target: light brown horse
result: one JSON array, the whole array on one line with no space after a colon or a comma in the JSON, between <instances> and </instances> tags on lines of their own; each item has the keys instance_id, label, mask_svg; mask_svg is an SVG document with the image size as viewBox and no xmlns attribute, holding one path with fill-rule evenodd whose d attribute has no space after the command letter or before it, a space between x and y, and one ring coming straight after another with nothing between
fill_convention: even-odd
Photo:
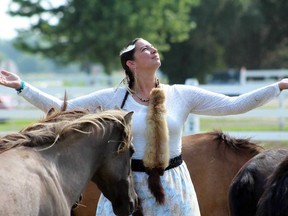
<instances>
[{"instance_id":1,"label":"light brown horse","mask_svg":"<svg viewBox=\"0 0 288 216\"><path fill-rule=\"evenodd\" d=\"M192 135L182 137L183 147L183 158L187 165L198 197L201 214L203 216L229 216L228 201L228 193L230 182L244 163L257 154L262 151L262 147L246 139L233 138L219 131L203 133ZM83 194L82 205L73 210L74 216L95 216L96 208L100 193L96 186L93 182L90 181Z\"/></svg>"},{"instance_id":2,"label":"light brown horse","mask_svg":"<svg viewBox=\"0 0 288 216\"><path fill-rule=\"evenodd\" d=\"M25 215L34 216L69 215L72 207L91 178L98 183L99 188L112 203L115 214L120 215L128 215L133 212L137 204L137 197L134 190L130 164L130 160L134 150L131 141L131 113L118 110L106 111L97 114L90 114L85 111L69 111L53 113L46 118L16 133L9 134L0 138L0 215L15 216Z\"/></svg>"}]
</instances>

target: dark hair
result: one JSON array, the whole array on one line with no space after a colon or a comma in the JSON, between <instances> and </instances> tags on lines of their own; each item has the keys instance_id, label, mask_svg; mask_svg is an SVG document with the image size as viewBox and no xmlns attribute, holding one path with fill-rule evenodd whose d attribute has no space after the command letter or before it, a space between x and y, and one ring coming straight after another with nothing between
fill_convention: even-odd
<instances>
[{"instance_id":1,"label":"dark hair","mask_svg":"<svg viewBox=\"0 0 288 216\"><path fill-rule=\"evenodd\" d=\"M128 88L121 104L120 108L123 108L124 106L130 91L132 89L135 82L135 78L132 72L126 63L129 60L134 60L135 46L134 46L138 40L143 39L141 38L135 38L129 43L128 43L126 47L124 47L120 53L120 57L122 66L125 71L127 83L128 83ZM159 80L160 79L156 78L155 83L155 87L159 87ZM132 47L129 47L130 46Z\"/></svg>"},{"instance_id":2,"label":"dark hair","mask_svg":"<svg viewBox=\"0 0 288 216\"><path fill-rule=\"evenodd\" d=\"M128 66L126 64L127 61L130 60L134 60L135 47L132 50L125 52L124 53L120 55L121 63L127 77L128 87L131 88L133 87L135 80L135 79L132 72ZM124 49L131 45L134 45L140 38L136 38L129 43L127 45Z\"/></svg>"},{"instance_id":3,"label":"dark hair","mask_svg":"<svg viewBox=\"0 0 288 216\"><path fill-rule=\"evenodd\" d=\"M132 89L133 86L135 82L135 78L132 72L128 66L127 66L126 62L129 60L134 60L135 47L132 50L125 52L121 54L120 53L120 58L122 66L125 71L126 77L128 84L128 88ZM123 50L128 47L128 46L133 45L141 38L135 38L129 43L127 45ZM121 107L122 109L124 106L129 93L127 90L126 93L122 102Z\"/></svg>"}]
</instances>

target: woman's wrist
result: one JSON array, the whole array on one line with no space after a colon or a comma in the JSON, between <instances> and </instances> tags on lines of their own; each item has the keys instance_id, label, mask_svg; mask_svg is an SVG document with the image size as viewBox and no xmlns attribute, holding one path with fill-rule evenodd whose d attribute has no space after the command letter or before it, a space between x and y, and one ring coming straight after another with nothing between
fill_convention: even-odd
<instances>
[{"instance_id":1,"label":"woman's wrist","mask_svg":"<svg viewBox=\"0 0 288 216\"><path fill-rule=\"evenodd\" d=\"M286 78L282 79L282 80L278 82L278 86L280 90L280 91L288 89L288 78Z\"/></svg>"},{"instance_id":2,"label":"woman's wrist","mask_svg":"<svg viewBox=\"0 0 288 216\"><path fill-rule=\"evenodd\" d=\"M16 90L18 94L22 92L25 87L25 82L21 80L20 85L20 87L15 89Z\"/></svg>"},{"instance_id":3,"label":"woman's wrist","mask_svg":"<svg viewBox=\"0 0 288 216\"><path fill-rule=\"evenodd\" d=\"M278 83L278 87L281 92L282 90L282 88L280 80Z\"/></svg>"}]
</instances>

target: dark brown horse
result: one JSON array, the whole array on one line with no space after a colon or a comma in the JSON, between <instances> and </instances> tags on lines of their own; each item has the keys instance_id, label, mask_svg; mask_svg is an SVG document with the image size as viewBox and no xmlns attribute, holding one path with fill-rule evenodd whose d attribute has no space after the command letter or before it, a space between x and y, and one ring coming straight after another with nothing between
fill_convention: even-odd
<instances>
[{"instance_id":1,"label":"dark brown horse","mask_svg":"<svg viewBox=\"0 0 288 216\"><path fill-rule=\"evenodd\" d=\"M131 157L134 150L131 144L131 113L113 110L102 112L98 114L90 114L85 111L70 111L53 113L46 118L28 127L17 133L9 134L0 138L0 191L0 215L11 215L16 216L25 215L34 216L69 215L72 207L89 181L92 177L105 196L111 201L115 215L130 215L137 204L137 197L134 190L130 164Z\"/></svg>"},{"instance_id":2,"label":"dark brown horse","mask_svg":"<svg viewBox=\"0 0 288 216\"><path fill-rule=\"evenodd\" d=\"M286 158L282 161L274 172L270 176L265 188L266 188L258 203L257 212L256 211L256 216L286 216L288 213L288 156L286 156Z\"/></svg>"},{"instance_id":3,"label":"dark brown horse","mask_svg":"<svg viewBox=\"0 0 288 216\"><path fill-rule=\"evenodd\" d=\"M271 149L263 152L257 155L250 160L243 166L239 172L235 177L232 182L229 192L229 203L230 211L232 216L256 216L257 207L259 204L259 200L264 192L265 188L269 188L268 184L270 176L282 161L285 160L288 154L288 149ZM258 214L261 215L276 215L278 209L274 209L273 214L264 213L266 214ZM287 190L287 184L286 187Z\"/></svg>"},{"instance_id":4,"label":"dark brown horse","mask_svg":"<svg viewBox=\"0 0 288 216\"><path fill-rule=\"evenodd\" d=\"M203 216L226 216L229 214L228 203L228 192L229 186L234 176L245 163L251 158L260 152L262 148L254 143L249 141L249 139L239 139L231 137L221 132L215 131L217 132L211 132L185 136L182 138L183 146L183 157L189 170L197 195L199 202L201 214ZM75 216L93 216L95 215L97 203L100 195L99 191L93 182L90 182L83 193L83 199L80 203L87 207L80 206L73 210Z\"/></svg>"}]
</instances>

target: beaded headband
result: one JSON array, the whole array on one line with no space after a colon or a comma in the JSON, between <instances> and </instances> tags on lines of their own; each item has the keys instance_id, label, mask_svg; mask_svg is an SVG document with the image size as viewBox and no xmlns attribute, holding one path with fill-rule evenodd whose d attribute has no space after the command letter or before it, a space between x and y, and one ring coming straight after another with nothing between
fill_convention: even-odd
<instances>
[{"instance_id":1,"label":"beaded headband","mask_svg":"<svg viewBox=\"0 0 288 216\"><path fill-rule=\"evenodd\" d=\"M135 48L135 44L132 44L128 46L120 51L120 56L123 54L128 52L134 49Z\"/></svg>"}]
</instances>

